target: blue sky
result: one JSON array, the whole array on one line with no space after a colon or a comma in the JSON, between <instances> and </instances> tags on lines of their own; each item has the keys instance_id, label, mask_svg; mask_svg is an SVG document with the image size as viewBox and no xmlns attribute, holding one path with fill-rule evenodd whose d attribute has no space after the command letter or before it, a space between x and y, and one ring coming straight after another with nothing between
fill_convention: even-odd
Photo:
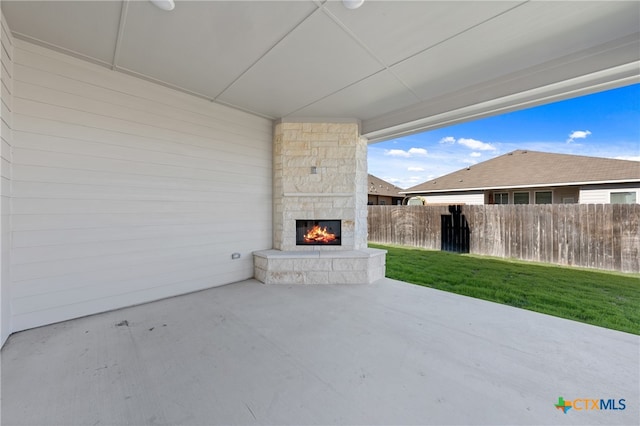
<instances>
[{"instance_id":1,"label":"blue sky","mask_svg":"<svg viewBox=\"0 0 640 426\"><path fill-rule=\"evenodd\" d=\"M625 87L502 115L488 118L369 145L368 152L368 172L404 189L457 170L518 149L624 159L640 161L640 83Z\"/></svg>"}]
</instances>

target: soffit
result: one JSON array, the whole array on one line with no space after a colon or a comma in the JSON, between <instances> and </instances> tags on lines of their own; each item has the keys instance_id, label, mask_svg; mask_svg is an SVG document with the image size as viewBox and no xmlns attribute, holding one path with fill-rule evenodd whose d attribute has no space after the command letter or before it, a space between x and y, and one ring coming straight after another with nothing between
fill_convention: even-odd
<instances>
[{"instance_id":1,"label":"soffit","mask_svg":"<svg viewBox=\"0 0 640 426\"><path fill-rule=\"evenodd\" d=\"M347 117L361 120L364 134L374 141L523 107L637 82L640 57L640 2L631 1L548 2L540 1L453 2L449 1L366 1L359 10L346 10L339 1L177 1L174 12L162 12L147 1L116 1L62 2L2 1L2 10L15 37L50 47L99 64L268 118Z\"/></svg>"},{"instance_id":2,"label":"soffit","mask_svg":"<svg viewBox=\"0 0 640 426\"><path fill-rule=\"evenodd\" d=\"M535 2L522 5L494 18L490 25L479 25L414 57L409 58L393 67L394 72L416 92L422 100L444 95L457 85L464 87L473 86L500 76L520 71L590 48L600 40L611 40L628 34L620 28L631 28L635 19L631 16L616 16L612 19L605 5L597 2L587 3L574 11L575 5L570 2L560 2L546 3ZM590 28L589 33L580 32L580 28ZM428 80L424 78L425 71L429 76Z\"/></svg>"}]
</instances>

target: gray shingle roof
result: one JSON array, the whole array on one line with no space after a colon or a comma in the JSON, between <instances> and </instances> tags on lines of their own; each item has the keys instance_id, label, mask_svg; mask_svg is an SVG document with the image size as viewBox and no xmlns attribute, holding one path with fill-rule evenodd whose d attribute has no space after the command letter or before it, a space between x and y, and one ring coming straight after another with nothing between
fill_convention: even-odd
<instances>
[{"instance_id":1,"label":"gray shingle roof","mask_svg":"<svg viewBox=\"0 0 640 426\"><path fill-rule=\"evenodd\" d=\"M623 160L522 150L517 150L506 154L423 183L402 191L404 193L423 193L456 190L546 186L589 183L598 183L628 181L640 181L640 162Z\"/></svg>"},{"instance_id":2,"label":"gray shingle roof","mask_svg":"<svg viewBox=\"0 0 640 426\"><path fill-rule=\"evenodd\" d=\"M401 188L379 178L373 175L369 174L368 177L368 194L375 195L395 197L404 197L404 195L400 194Z\"/></svg>"}]
</instances>

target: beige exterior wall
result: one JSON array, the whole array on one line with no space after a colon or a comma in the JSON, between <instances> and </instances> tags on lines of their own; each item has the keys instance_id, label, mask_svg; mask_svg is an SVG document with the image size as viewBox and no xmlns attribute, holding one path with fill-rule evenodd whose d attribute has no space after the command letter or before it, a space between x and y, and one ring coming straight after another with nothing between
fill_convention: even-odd
<instances>
[{"instance_id":1,"label":"beige exterior wall","mask_svg":"<svg viewBox=\"0 0 640 426\"><path fill-rule=\"evenodd\" d=\"M375 195L368 195L368 204L375 205L396 205L402 201L402 198L399 197L395 198L398 202L394 202L394 197L389 196Z\"/></svg>"},{"instance_id":2,"label":"beige exterior wall","mask_svg":"<svg viewBox=\"0 0 640 426\"><path fill-rule=\"evenodd\" d=\"M480 191L475 192L464 193L446 194L428 194L423 196L426 200L427 204L465 204L469 205L478 204L484 204L484 194Z\"/></svg>"},{"instance_id":3,"label":"beige exterior wall","mask_svg":"<svg viewBox=\"0 0 640 426\"><path fill-rule=\"evenodd\" d=\"M579 187L562 187L560 188L553 188L553 204L564 204L579 203Z\"/></svg>"},{"instance_id":4,"label":"beige exterior wall","mask_svg":"<svg viewBox=\"0 0 640 426\"><path fill-rule=\"evenodd\" d=\"M274 174L273 225L273 244L275 249L284 251L293 250L307 251L324 250L357 250L366 248L367 219L367 141L360 136L358 123L314 123L278 122L274 129L274 149L273 170ZM342 246L296 246L295 220L342 220Z\"/></svg>"},{"instance_id":5,"label":"beige exterior wall","mask_svg":"<svg viewBox=\"0 0 640 426\"><path fill-rule=\"evenodd\" d=\"M640 185L636 183L630 183L628 184L593 185L581 188L577 186L555 187L525 188L493 190L488 190L483 193L477 191L473 192L457 193L427 194L422 196L426 198L428 204L465 204L469 205L476 204L492 204L496 194L504 193L508 193L509 204L514 204L514 193L529 193L529 204L535 204L536 192L552 192L552 204L578 203L583 204L610 204L611 193L622 192L635 192L637 203L640 203Z\"/></svg>"},{"instance_id":6,"label":"beige exterior wall","mask_svg":"<svg viewBox=\"0 0 640 426\"><path fill-rule=\"evenodd\" d=\"M552 192L552 204L573 203L578 203L579 195L579 187L559 187L557 188L532 188L510 189L486 191L485 196L485 204L494 204L490 201L495 199L496 194L508 193L509 204L514 204L514 193L529 193L529 204L535 204L536 192Z\"/></svg>"},{"instance_id":7,"label":"beige exterior wall","mask_svg":"<svg viewBox=\"0 0 640 426\"><path fill-rule=\"evenodd\" d=\"M640 183L629 183L631 184L603 185L586 187L580 188L580 204L610 204L611 193L622 192L635 192L636 196L636 203L640 204Z\"/></svg>"}]
</instances>

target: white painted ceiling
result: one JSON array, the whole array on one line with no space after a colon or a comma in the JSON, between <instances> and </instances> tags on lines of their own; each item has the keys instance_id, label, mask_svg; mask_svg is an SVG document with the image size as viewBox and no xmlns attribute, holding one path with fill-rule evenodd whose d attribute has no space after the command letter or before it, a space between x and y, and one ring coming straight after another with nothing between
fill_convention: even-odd
<instances>
[{"instance_id":1,"label":"white painted ceiling","mask_svg":"<svg viewBox=\"0 0 640 426\"><path fill-rule=\"evenodd\" d=\"M367 1L357 10L347 10L340 1L177 1L172 12L160 10L147 1L3 1L1 7L14 36L112 68L269 118L355 118L361 120L363 133L374 141L479 117L640 81L640 1Z\"/></svg>"}]
</instances>

